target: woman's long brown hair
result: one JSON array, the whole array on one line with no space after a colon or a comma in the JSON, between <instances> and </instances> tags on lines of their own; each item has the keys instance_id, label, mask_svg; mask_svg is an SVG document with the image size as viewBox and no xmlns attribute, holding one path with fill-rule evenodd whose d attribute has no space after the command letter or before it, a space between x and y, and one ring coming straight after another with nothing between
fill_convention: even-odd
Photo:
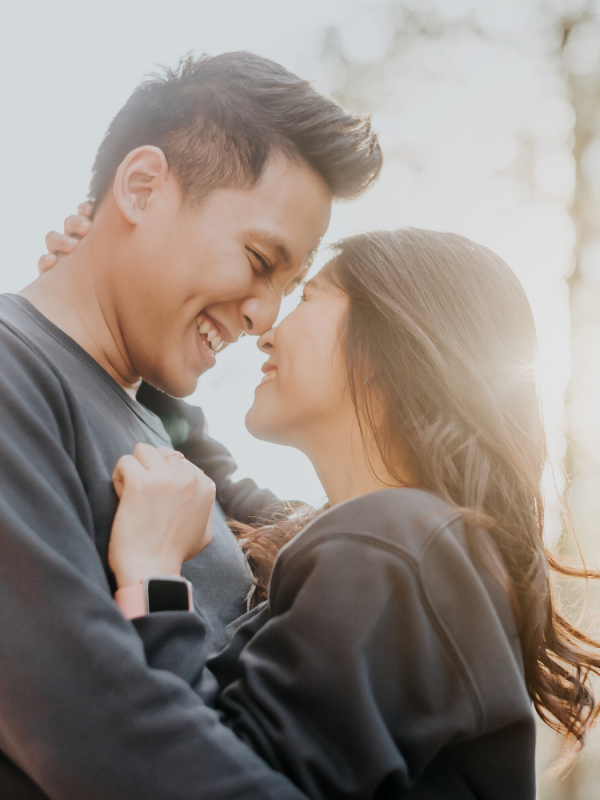
<instances>
[{"instance_id":1,"label":"woman's long brown hair","mask_svg":"<svg viewBox=\"0 0 600 800\"><path fill-rule=\"evenodd\" d=\"M399 443L411 454L422 487L435 492L463 514L473 555L491 570L509 594L520 639L529 694L540 718L581 746L599 711L590 683L591 673L600 674L600 645L568 621L554 601L550 574L583 578L599 576L563 564L546 547L543 536L544 506L541 483L548 456L535 376L536 338L532 314L522 287L509 267L491 251L458 235L405 228L396 232L379 232L350 237L337 245L334 259L324 268L324 276L350 299L344 326L349 387L363 432L371 433L391 476L395 476ZM256 583L255 601L264 597L276 552L315 514L296 512L272 525L240 531ZM385 423L373 412L383 406Z\"/></svg>"}]
</instances>

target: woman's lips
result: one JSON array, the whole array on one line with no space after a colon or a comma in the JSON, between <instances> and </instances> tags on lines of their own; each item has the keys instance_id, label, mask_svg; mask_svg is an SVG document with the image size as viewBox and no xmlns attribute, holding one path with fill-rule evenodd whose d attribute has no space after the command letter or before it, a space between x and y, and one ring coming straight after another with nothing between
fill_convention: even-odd
<instances>
[{"instance_id":1,"label":"woman's lips","mask_svg":"<svg viewBox=\"0 0 600 800\"><path fill-rule=\"evenodd\" d=\"M259 385L260 385L264 384L273 380L277 377L277 368L273 368L266 372L261 381Z\"/></svg>"}]
</instances>

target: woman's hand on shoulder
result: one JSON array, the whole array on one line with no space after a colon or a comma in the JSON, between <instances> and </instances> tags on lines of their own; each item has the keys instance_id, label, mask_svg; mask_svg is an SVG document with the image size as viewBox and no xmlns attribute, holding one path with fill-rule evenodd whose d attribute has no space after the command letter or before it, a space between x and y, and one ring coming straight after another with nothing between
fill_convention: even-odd
<instances>
[{"instance_id":1,"label":"woman's hand on shoulder","mask_svg":"<svg viewBox=\"0 0 600 800\"><path fill-rule=\"evenodd\" d=\"M38 269L40 274L52 268L56 263L60 255L73 252L81 239L85 237L91 228L94 208L92 204L86 201L78 206L77 213L66 218L64 222L64 234L54 231L49 232L45 238L48 253L41 256L38 262Z\"/></svg>"},{"instance_id":2,"label":"woman's hand on shoulder","mask_svg":"<svg viewBox=\"0 0 600 800\"><path fill-rule=\"evenodd\" d=\"M152 575L180 574L183 563L193 557L210 543L212 536L212 508L216 492L214 483L203 472L177 452L165 447L155 448L147 444L139 443L133 454L120 457L113 474L113 483L120 501L113 523L109 548L109 564L115 575L119 588L137 583Z\"/></svg>"}]
</instances>

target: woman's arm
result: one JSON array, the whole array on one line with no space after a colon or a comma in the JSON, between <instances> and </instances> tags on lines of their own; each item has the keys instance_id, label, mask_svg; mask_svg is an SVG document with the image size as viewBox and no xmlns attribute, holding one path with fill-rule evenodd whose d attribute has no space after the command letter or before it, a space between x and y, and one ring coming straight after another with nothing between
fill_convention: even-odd
<instances>
[{"instance_id":1,"label":"woman's arm","mask_svg":"<svg viewBox=\"0 0 600 800\"><path fill-rule=\"evenodd\" d=\"M466 781L495 782L513 798L532 798L534 728L520 665L511 644L513 631L507 600L508 624L494 605L459 536L453 533L427 493L388 489L333 509L306 528L280 555L272 575L269 603L238 627L230 646L209 661L202 647L202 628L197 622L151 615L138 626L150 665L168 669L185 651L191 660L190 674L197 676L205 663L218 684L217 706L223 722L273 768L288 775L309 797L319 800L332 797L373 798L385 786L386 796L402 796L433 774L461 782L451 760L465 758ZM399 493L408 498L424 497L411 521L409 507L395 504ZM479 737L480 751L470 756L469 743Z\"/></svg>"},{"instance_id":2,"label":"woman's arm","mask_svg":"<svg viewBox=\"0 0 600 800\"><path fill-rule=\"evenodd\" d=\"M218 705L228 726L274 768L284 772L310 797L320 800L332 797L372 798L384 782L395 797L411 788L434 756L458 733L475 732L477 720L472 701L456 668L434 629L422 602L419 582L410 565L388 551L356 539L339 536L299 552L272 582L270 618L241 653L236 671L227 650L208 664L223 688ZM430 665L438 664L434 675ZM220 678L228 673L227 684Z\"/></svg>"},{"instance_id":3,"label":"woman's arm","mask_svg":"<svg viewBox=\"0 0 600 800\"><path fill-rule=\"evenodd\" d=\"M233 637L220 662L218 681L207 665L214 651L210 651L206 633L207 629L201 612L165 612L148 614L132 620L143 643L148 665L155 669L165 670L183 679L210 707L216 707L221 684L226 687L237 675L240 653L257 632L269 619L268 610L264 603L230 625L230 631Z\"/></svg>"},{"instance_id":4,"label":"woman's arm","mask_svg":"<svg viewBox=\"0 0 600 800\"><path fill-rule=\"evenodd\" d=\"M442 688L446 703L436 735L419 736L422 712L431 702L431 687L421 660L443 659L444 646L432 632L412 568L392 552L365 540L345 535L341 529L338 536L302 545L306 531L282 557L273 576L270 603L238 628L231 645L208 665L222 691L218 702L225 724L274 768L289 775L311 797L371 797L383 780L393 780L399 791L409 789L414 777L459 725L471 731L475 724L471 703L452 665L436 678L436 691ZM191 468L171 454L166 459L148 446L137 450L135 456L122 459L114 475L120 499L110 546L110 562L120 587L156 572L176 571L193 540L185 513L192 510L193 496L177 503L178 486L169 476ZM202 620L192 612L150 614L136 623L150 667L169 669L185 679L200 693L207 656ZM398 746L397 720L403 718L404 748ZM158 503L165 507L160 513L152 496L158 486L165 494Z\"/></svg>"},{"instance_id":5,"label":"woman's arm","mask_svg":"<svg viewBox=\"0 0 600 800\"><path fill-rule=\"evenodd\" d=\"M194 644L187 640L217 680L221 692L217 704L223 722L277 771L285 772L309 797L319 800L334 797L371 798L386 780L397 795L411 788L430 761L452 737L475 732L478 718L460 675L434 630L420 599L420 588L410 567L381 549L342 539L325 542L303 554L282 575L270 605L240 625L229 647L207 663L200 644L200 627ZM175 662L184 645L182 621L151 618L138 627L151 666Z\"/></svg>"},{"instance_id":6,"label":"woman's arm","mask_svg":"<svg viewBox=\"0 0 600 800\"><path fill-rule=\"evenodd\" d=\"M142 588L140 583L152 576L179 575L184 561L192 557L211 541L210 517L215 491L214 484L204 473L173 450L138 444L133 455L122 456L115 468L112 479L120 501L112 528L109 549L109 563L115 575L118 589L115 598L126 616L132 619L143 641L148 664L156 669L166 670L182 678L210 705L216 696L214 679L203 670L209 655L205 621L200 614L180 611L144 614L142 608L134 616L120 595L132 589Z\"/></svg>"}]
</instances>

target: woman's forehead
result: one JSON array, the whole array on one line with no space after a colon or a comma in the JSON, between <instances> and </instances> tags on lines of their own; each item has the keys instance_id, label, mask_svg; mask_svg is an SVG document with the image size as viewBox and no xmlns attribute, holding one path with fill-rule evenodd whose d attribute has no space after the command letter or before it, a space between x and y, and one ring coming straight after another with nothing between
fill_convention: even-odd
<instances>
[{"instance_id":1,"label":"woman's forehead","mask_svg":"<svg viewBox=\"0 0 600 800\"><path fill-rule=\"evenodd\" d=\"M319 289L330 288L330 283L328 276L331 270L331 266L334 260L332 259L322 266L317 273L304 283L305 287Z\"/></svg>"}]
</instances>

